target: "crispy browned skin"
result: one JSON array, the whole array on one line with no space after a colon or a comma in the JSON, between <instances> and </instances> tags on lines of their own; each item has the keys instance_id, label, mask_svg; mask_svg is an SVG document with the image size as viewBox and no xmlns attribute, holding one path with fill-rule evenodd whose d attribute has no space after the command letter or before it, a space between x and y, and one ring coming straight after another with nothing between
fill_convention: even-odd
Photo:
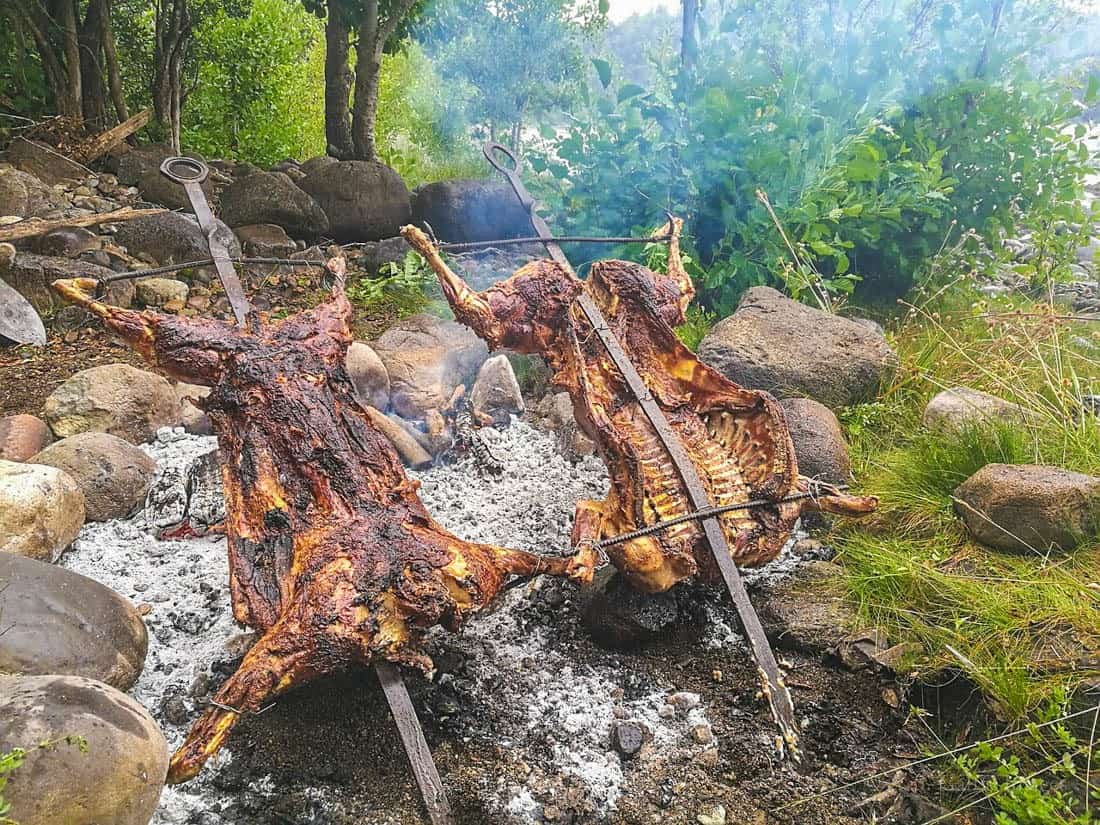
<instances>
[{"instance_id":1,"label":"crispy browned skin","mask_svg":"<svg viewBox=\"0 0 1100 825\"><path fill-rule=\"evenodd\" d=\"M653 428L575 300L584 291L596 302L694 462L715 506L766 498L777 504L723 514L720 519L737 564L754 567L777 556L806 502L777 503L782 498L805 488L808 480L799 476L789 432L780 407L769 393L744 389L697 359L678 339L673 328L681 323L695 290L679 259L681 220L657 232L672 235L667 276L626 261L596 262L584 282L552 260L534 261L484 292L476 293L449 269L423 232L409 225L401 233L433 266L456 316L493 347L540 354L552 369L554 385L570 393L578 424L597 444L611 474L607 500L578 502L573 539L578 547L693 511L685 487ZM609 548L611 560L638 589L657 592L695 574L713 582L720 574L699 522L686 522L670 529ZM847 496L835 491L812 504L828 511L858 515L875 509L874 498Z\"/></svg>"},{"instance_id":2,"label":"crispy browned skin","mask_svg":"<svg viewBox=\"0 0 1100 825\"><path fill-rule=\"evenodd\" d=\"M588 578L592 565L462 541L434 523L415 492L419 484L408 479L393 448L355 401L343 364L351 339L348 324L351 309L340 285L327 303L278 323L258 325L248 331L221 322L126 310L102 304L89 296L94 280L57 281L53 286L70 301L91 310L164 372L181 380L213 387L203 404L217 433L224 461L231 595L236 619L261 631L261 637L213 699L217 704L204 713L170 763L169 782L190 779L222 744L242 711L256 711L275 696L310 679L377 656L429 670L432 663L416 647L424 631L437 623L452 629L494 597L507 574L531 575L543 572Z\"/></svg>"}]
</instances>

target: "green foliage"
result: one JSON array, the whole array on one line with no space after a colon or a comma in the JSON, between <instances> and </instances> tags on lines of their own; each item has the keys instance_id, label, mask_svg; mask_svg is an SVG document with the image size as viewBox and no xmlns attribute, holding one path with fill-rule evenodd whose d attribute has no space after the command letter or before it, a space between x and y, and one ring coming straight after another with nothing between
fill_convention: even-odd
<instances>
[{"instance_id":1,"label":"green foliage","mask_svg":"<svg viewBox=\"0 0 1100 825\"><path fill-rule=\"evenodd\" d=\"M405 49L384 58L381 72L376 133L381 159L400 173L410 188L425 182L471 177L481 177L487 174L487 166L465 134L467 125L463 99L454 87L443 82L432 62L417 43L408 43Z\"/></svg>"},{"instance_id":2,"label":"green foliage","mask_svg":"<svg viewBox=\"0 0 1100 825\"><path fill-rule=\"evenodd\" d=\"M1018 556L987 550L972 541L954 512L952 495L959 484L987 463L1040 463L1094 475L1100 473L1100 429L1093 418L1080 415L1078 398L1100 390L1100 364L1092 342L1100 337L1089 325L1053 319L1050 306L1007 300L992 304L975 299L957 284L933 306L912 313L892 335L902 363L896 379L879 401L841 411L840 417L852 449L853 468L863 490L880 497L879 511L872 518L839 526L836 538L848 591L866 622L885 628L891 640L918 645L917 671L958 668L979 686L1002 718L1021 718L1059 690L1071 690L1098 674L1093 665L1074 670L1060 666L1067 650L1090 650L1100 645L1100 593L1095 588L1096 570L1100 568L1100 542L1088 542L1066 557ZM943 388L969 386L1019 404L1026 410L1020 422L967 428L953 434L927 431L920 420L927 401Z\"/></svg>"},{"instance_id":3,"label":"green foliage","mask_svg":"<svg viewBox=\"0 0 1100 825\"><path fill-rule=\"evenodd\" d=\"M490 4L480 0L452 0L438 8L431 29L425 37L440 74L465 98L468 117L472 122L487 125L491 134L507 130L511 132L510 141L516 146L523 140L522 126L555 110L568 107L584 87L586 72L586 52L591 46L591 36L605 25L606 7L597 0L499 0Z\"/></svg>"},{"instance_id":4,"label":"green foliage","mask_svg":"<svg viewBox=\"0 0 1100 825\"><path fill-rule=\"evenodd\" d=\"M1062 692L1057 692L1055 699L1045 704L1038 716L1038 722L1029 725L1025 735L1001 744L982 742L953 758L952 770L968 788L981 795L969 807L990 807L994 825L1092 825L1100 820L1086 802L1088 795L1100 803L1100 792L1088 788L1092 741L1081 741L1067 724L1057 721L1068 714L1068 704Z\"/></svg>"},{"instance_id":5,"label":"green foliage","mask_svg":"<svg viewBox=\"0 0 1100 825\"><path fill-rule=\"evenodd\" d=\"M697 71L681 74L669 52L653 54L657 78L651 86L617 82L609 62L595 61L598 86L589 96L586 111L565 129L544 129L542 148L530 163L540 174L541 194L569 231L623 233L659 223L663 208L688 216L706 302L721 313L731 309L743 288L764 283L779 284L833 307L857 285L866 297L892 298L902 293L953 232L972 229L990 238L1023 211L1057 227L1083 217L1066 205L1080 190L1087 155L1079 138L1060 129L1076 111L1068 93L1030 79L1032 71L1016 55L1048 30L1032 6L1007 3L998 35L992 36L990 8L971 0L932 4L845 1L833 4L773 3L727 0L706 19ZM1046 9L1064 22L1066 11ZM765 196L777 215L769 216Z\"/></svg>"},{"instance_id":6,"label":"green foliage","mask_svg":"<svg viewBox=\"0 0 1100 825\"><path fill-rule=\"evenodd\" d=\"M676 329L676 334L683 344L693 351L697 350L700 343L717 320L715 315L700 307L690 306L686 313L685 322Z\"/></svg>"},{"instance_id":7,"label":"green foliage","mask_svg":"<svg viewBox=\"0 0 1100 825\"><path fill-rule=\"evenodd\" d=\"M13 775L24 763L28 753L26 749L16 747L5 753L0 753L0 825L19 825L7 815L11 812L10 802L5 800L4 791ZM75 747L82 753L88 753L88 742L83 736L70 735L55 739L42 741L33 747L43 750L53 749L61 744Z\"/></svg>"},{"instance_id":8,"label":"green foliage","mask_svg":"<svg viewBox=\"0 0 1100 825\"><path fill-rule=\"evenodd\" d=\"M435 275L419 255L410 251L401 263L384 264L377 278L364 277L347 287L347 295L354 304L372 313L392 313L399 319L425 310L431 302L430 293L436 281Z\"/></svg>"},{"instance_id":9,"label":"green foliage","mask_svg":"<svg viewBox=\"0 0 1100 825\"><path fill-rule=\"evenodd\" d=\"M195 92L188 99L182 138L185 147L210 156L242 158L263 166L288 158L303 159L324 153L323 98L324 41L321 23L293 0L253 0L249 15L238 18L222 12L206 20L196 37L202 61Z\"/></svg>"}]
</instances>

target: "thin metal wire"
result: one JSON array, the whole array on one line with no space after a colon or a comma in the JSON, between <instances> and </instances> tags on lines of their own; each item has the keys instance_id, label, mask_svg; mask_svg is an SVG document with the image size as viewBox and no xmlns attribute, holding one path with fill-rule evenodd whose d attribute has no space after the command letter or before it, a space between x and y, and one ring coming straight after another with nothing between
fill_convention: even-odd
<instances>
[{"instance_id":1,"label":"thin metal wire","mask_svg":"<svg viewBox=\"0 0 1100 825\"><path fill-rule=\"evenodd\" d=\"M166 265L154 268L118 273L98 279L100 283L109 283L117 281L151 276L191 268L214 265L214 258L209 258ZM287 266L310 267L325 266L325 260L306 260L294 258L241 257L228 259L230 263L241 265L282 265Z\"/></svg>"},{"instance_id":2,"label":"thin metal wire","mask_svg":"<svg viewBox=\"0 0 1100 825\"><path fill-rule=\"evenodd\" d=\"M441 250L453 252L458 251L466 251L501 246L505 246L551 242L560 243L595 243L606 244L629 243L659 243L671 241L671 235L638 237L632 236L615 237L575 236L556 236L549 238L542 238L535 236L462 243L442 243L438 245Z\"/></svg>"}]
</instances>

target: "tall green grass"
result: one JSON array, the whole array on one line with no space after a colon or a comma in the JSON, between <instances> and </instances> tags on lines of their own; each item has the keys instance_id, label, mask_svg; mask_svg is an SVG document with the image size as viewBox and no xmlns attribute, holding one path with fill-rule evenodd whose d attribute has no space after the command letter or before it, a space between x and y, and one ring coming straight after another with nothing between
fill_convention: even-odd
<instances>
[{"instance_id":1,"label":"tall green grass","mask_svg":"<svg viewBox=\"0 0 1100 825\"><path fill-rule=\"evenodd\" d=\"M1017 556L984 548L972 542L952 510L955 487L987 463L1040 463L1100 476L1100 421L1078 409L1082 393L1100 393L1100 326L1057 317L1059 313L1042 304L990 307L980 304L934 312L913 311L892 334L903 365L895 381L875 404L849 409L841 417L850 439L859 487L880 497L879 513L865 522L839 526L836 539L850 595L864 619L884 627L896 641L916 642L922 651L913 664L917 672L957 667L982 689L995 711L1004 718L1021 718L1060 691L1072 691L1100 675L1100 541L1090 541L1068 554ZM921 424L922 409L935 392L957 385L983 390L1019 404L1026 411L1021 422L967 427L957 432L930 431Z\"/></svg>"}]
</instances>

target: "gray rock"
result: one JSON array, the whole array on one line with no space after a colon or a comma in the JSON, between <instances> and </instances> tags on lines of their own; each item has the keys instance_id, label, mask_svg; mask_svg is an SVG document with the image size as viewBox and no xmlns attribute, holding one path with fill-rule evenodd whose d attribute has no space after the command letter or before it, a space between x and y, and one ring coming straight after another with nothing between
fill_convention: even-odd
<instances>
[{"instance_id":1,"label":"gray rock","mask_svg":"<svg viewBox=\"0 0 1100 825\"><path fill-rule=\"evenodd\" d=\"M93 317L92 313L82 307L71 305L67 305L58 309L51 322L51 328L56 332L63 335L69 332L77 330L91 323Z\"/></svg>"},{"instance_id":2,"label":"gray rock","mask_svg":"<svg viewBox=\"0 0 1100 825\"><path fill-rule=\"evenodd\" d=\"M388 238L378 242L364 244L360 261L363 268L369 275L377 276L387 264L401 264L411 249L403 237L399 236L392 238Z\"/></svg>"},{"instance_id":3,"label":"gray rock","mask_svg":"<svg viewBox=\"0 0 1100 825\"><path fill-rule=\"evenodd\" d=\"M136 298L141 305L148 307L161 307L172 302L186 302L189 291L187 283L175 279L160 277L148 277L135 280Z\"/></svg>"},{"instance_id":4,"label":"gray rock","mask_svg":"<svg viewBox=\"0 0 1100 825\"><path fill-rule=\"evenodd\" d=\"M849 634L850 629L858 624L856 615L843 598L843 572L836 564L823 561L810 561L799 565L791 576L768 583L753 599L768 636L777 646L819 654L833 651Z\"/></svg>"},{"instance_id":5,"label":"gray rock","mask_svg":"<svg viewBox=\"0 0 1100 825\"><path fill-rule=\"evenodd\" d=\"M141 173L136 183L142 198L150 203L158 205L174 210L191 213L193 209L183 185L169 179L160 172L159 168L151 168ZM200 185L208 201L212 199L214 194L214 185L212 179L208 178Z\"/></svg>"},{"instance_id":6,"label":"gray rock","mask_svg":"<svg viewBox=\"0 0 1100 825\"><path fill-rule=\"evenodd\" d=\"M651 641L670 632L683 618L675 594L668 592L651 594L640 592L629 586L619 573L606 569L597 574L591 587L585 588L581 595L581 614L583 622L597 643L610 649L628 650Z\"/></svg>"},{"instance_id":7,"label":"gray rock","mask_svg":"<svg viewBox=\"0 0 1100 825\"><path fill-rule=\"evenodd\" d=\"M575 462L586 456L594 454L596 450L595 444L580 428L576 421L571 398L566 391L546 396L540 404L539 420L543 428L554 433L558 450L566 459Z\"/></svg>"},{"instance_id":8,"label":"gray rock","mask_svg":"<svg viewBox=\"0 0 1100 825\"><path fill-rule=\"evenodd\" d=\"M300 170L307 176L318 172L327 167L339 162L336 158L325 155L308 159L299 165Z\"/></svg>"},{"instance_id":9,"label":"gray rock","mask_svg":"<svg viewBox=\"0 0 1100 825\"><path fill-rule=\"evenodd\" d=\"M743 387L766 390L781 398L808 397L835 409L874 399L884 383L890 380L898 364L897 356L882 336L868 325L826 313L790 299L769 287L754 287L745 293L736 312L720 322L706 335L699 348L700 358Z\"/></svg>"},{"instance_id":10,"label":"gray rock","mask_svg":"<svg viewBox=\"0 0 1100 825\"><path fill-rule=\"evenodd\" d=\"M275 224L294 237L316 237L329 231L329 220L318 202L305 191L294 184L286 174L257 171L235 181L221 193L220 216L231 228L252 224Z\"/></svg>"},{"instance_id":11,"label":"gray rock","mask_svg":"<svg viewBox=\"0 0 1100 825\"><path fill-rule=\"evenodd\" d=\"M84 277L99 278L114 274L112 270L94 264L63 257L55 257L23 252L18 252L9 266L0 266L0 277L28 300L40 314L46 315L63 305L63 301L50 286L54 280Z\"/></svg>"},{"instance_id":12,"label":"gray rock","mask_svg":"<svg viewBox=\"0 0 1100 825\"><path fill-rule=\"evenodd\" d=\"M86 518L92 521L102 521L129 516L143 502L156 471L156 462L140 449L121 438L103 432L86 432L65 438L47 447L31 459L32 463L55 467L68 473L74 480L84 495Z\"/></svg>"},{"instance_id":13,"label":"gray rock","mask_svg":"<svg viewBox=\"0 0 1100 825\"><path fill-rule=\"evenodd\" d=\"M0 638L0 673L29 675L71 675L100 680L121 690L131 689L143 669L148 643L146 627L136 609L128 600L96 581L58 566L12 554L0 554L0 610L4 618L4 631Z\"/></svg>"},{"instance_id":14,"label":"gray rock","mask_svg":"<svg viewBox=\"0 0 1100 825\"><path fill-rule=\"evenodd\" d=\"M645 742L646 732L641 724L632 720L623 720L613 723L610 733L610 741L612 746L623 758L630 759L637 755Z\"/></svg>"},{"instance_id":15,"label":"gray rock","mask_svg":"<svg viewBox=\"0 0 1100 825\"><path fill-rule=\"evenodd\" d=\"M0 460L0 553L12 553L47 562L55 562L76 537L84 522L84 500L76 482L64 472L52 467Z\"/></svg>"},{"instance_id":16,"label":"gray rock","mask_svg":"<svg viewBox=\"0 0 1100 825\"><path fill-rule=\"evenodd\" d=\"M36 177L44 183L51 186L66 181L82 180L85 176L86 169L45 144L18 137L11 142L6 151L6 159L15 167Z\"/></svg>"},{"instance_id":17,"label":"gray rock","mask_svg":"<svg viewBox=\"0 0 1100 825\"><path fill-rule=\"evenodd\" d=\"M328 218L332 236L339 242L374 241L398 235L400 227L409 222L411 215L409 192L399 174L384 164L367 161L340 161L308 174L299 184L320 206Z\"/></svg>"},{"instance_id":18,"label":"gray rock","mask_svg":"<svg viewBox=\"0 0 1100 825\"><path fill-rule=\"evenodd\" d=\"M160 427L180 425L179 405L174 390L167 380L155 374L120 363L97 366L78 372L58 387L47 397L42 414L56 436L63 438L83 432L107 432L137 444L151 441Z\"/></svg>"},{"instance_id":19,"label":"gray rock","mask_svg":"<svg viewBox=\"0 0 1100 825\"><path fill-rule=\"evenodd\" d=\"M206 413L188 399L203 399L211 392L209 387L191 384L184 382L177 382L174 387L179 406L181 425L189 433L203 435L208 435L212 433L212 424Z\"/></svg>"},{"instance_id":20,"label":"gray rock","mask_svg":"<svg viewBox=\"0 0 1100 825\"><path fill-rule=\"evenodd\" d=\"M385 366L375 351L369 346L361 342L353 342L348 349L345 363L348 374L354 387L357 398L383 412L389 406L390 392L389 377Z\"/></svg>"},{"instance_id":21,"label":"gray rock","mask_svg":"<svg viewBox=\"0 0 1100 825\"><path fill-rule=\"evenodd\" d=\"M39 238L37 244L37 250L41 255L75 258L84 252L101 248L100 237L86 228L73 226L54 229L46 233Z\"/></svg>"},{"instance_id":22,"label":"gray rock","mask_svg":"<svg viewBox=\"0 0 1100 825\"><path fill-rule=\"evenodd\" d=\"M46 447L52 439L52 435L46 423L33 415L25 414L17 414L0 418L0 460L15 462L23 462Z\"/></svg>"},{"instance_id":23,"label":"gray rock","mask_svg":"<svg viewBox=\"0 0 1100 825\"><path fill-rule=\"evenodd\" d=\"M463 179L423 184L415 189L412 196L412 222L419 226L429 223L437 237L443 241L461 243L529 236L533 234L529 217L510 187L505 183L476 179Z\"/></svg>"},{"instance_id":24,"label":"gray rock","mask_svg":"<svg viewBox=\"0 0 1100 825\"><path fill-rule=\"evenodd\" d=\"M491 420L494 425L503 426L509 423L511 415L520 415L526 410L518 382L508 358L502 354L490 358L482 364L470 393L470 403L473 413L481 420Z\"/></svg>"},{"instance_id":25,"label":"gray rock","mask_svg":"<svg viewBox=\"0 0 1100 825\"><path fill-rule=\"evenodd\" d=\"M997 423L1025 424L1031 416L1028 410L1014 403L980 391L964 387L954 387L942 391L933 397L926 406L922 416L922 422L925 428L956 432L968 427L985 426Z\"/></svg>"},{"instance_id":26,"label":"gray rock","mask_svg":"<svg viewBox=\"0 0 1100 825\"><path fill-rule=\"evenodd\" d=\"M166 212L141 217L122 223L115 237L116 243L126 248L129 253L135 257L145 255L158 264L179 263L210 258L210 251L206 240L193 216L174 212ZM215 235L225 246L231 257L239 257L241 253L240 244L230 228L218 220Z\"/></svg>"},{"instance_id":27,"label":"gray rock","mask_svg":"<svg viewBox=\"0 0 1100 825\"><path fill-rule=\"evenodd\" d=\"M1008 552L1045 554L1050 551L1070 551L1083 541L1100 535L1100 478L1049 466L988 464L955 489L955 508L975 541L990 547Z\"/></svg>"},{"instance_id":28,"label":"gray rock","mask_svg":"<svg viewBox=\"0 0 1100 825\"><path fill-rule=\"evenodd\" d=\"M267 257L288 257L297 251L297 246L282 227L271 223L251 224L235 227L234 231L246 256Z\"/></svg>"},{"instance_id":29,"label":"gray rock","mask_svg":"<svg viewBox=\"0 0 1100 825\"><path fill-rule=\"evenodd\" d=\"M428 314L418 314L405 319L387 331L374 342L373 348L385 365L390 381L392 407L399 414L410 419L423 419L429 410L439 410L448 403L457 387L470 381L487 358L488 352L485 343L466 327L453 321L444 321Z\"/></svg>"},{"instance_id":30,"label":"gray rock","mask_svg":"<svg viewBox=\"0 0 1100 825\"><path fill-rule=\"evenodd\" d=\"M0 216L17 216L23 218L38 217L61 208L62 201L52 189L33 175L10 166L0 167Z\"/></svg>"},{"instance_id":31,"label":"gray rock","mask_svg":"<svg viewBox=\"0 0 1100 825\"><path fill-rule=\"evenodd\" d=\"M784 412L794 445L799 470L802 475L840 484L850 481L851 465L849 451L839 422L834 413L822 404L807 398L792 398L780 402Z\"/></svg>"},{"instance_id":32,"label":"gray rock","mask_svg":"<svg viewBox=\"0 0 1100 825\"><path fill-rule=\"evenodd\" d=\"M152 817L162 790L168 766L167 742L150 714L136 701L105 683L76 676L53 675L0 678L0 742L28 749L24 764L11 774L4 794L11 807L7 814L21 825L89 825L96 823L115 825L146 825ZM41 742L52 742L50 747L35 747ZM66 737L80 737L79 744Z\"/></svg>"},{"instance_id":33,"label":"gray rock","mask_svg":"<svg viewBox=\"0 0 1100 825\"><path fill-rule=\"evenodd\" d=\"M151 171L158 172L160 166L164 160L176 154L167 144L148 144L134 147L124 144L116 148L108 158L108 164L116 174L117 182L123 186L135 186L145 174ZM185 153L185 156L201 160L201 156L194 153Z\"/></svg>"}]
</instances>

